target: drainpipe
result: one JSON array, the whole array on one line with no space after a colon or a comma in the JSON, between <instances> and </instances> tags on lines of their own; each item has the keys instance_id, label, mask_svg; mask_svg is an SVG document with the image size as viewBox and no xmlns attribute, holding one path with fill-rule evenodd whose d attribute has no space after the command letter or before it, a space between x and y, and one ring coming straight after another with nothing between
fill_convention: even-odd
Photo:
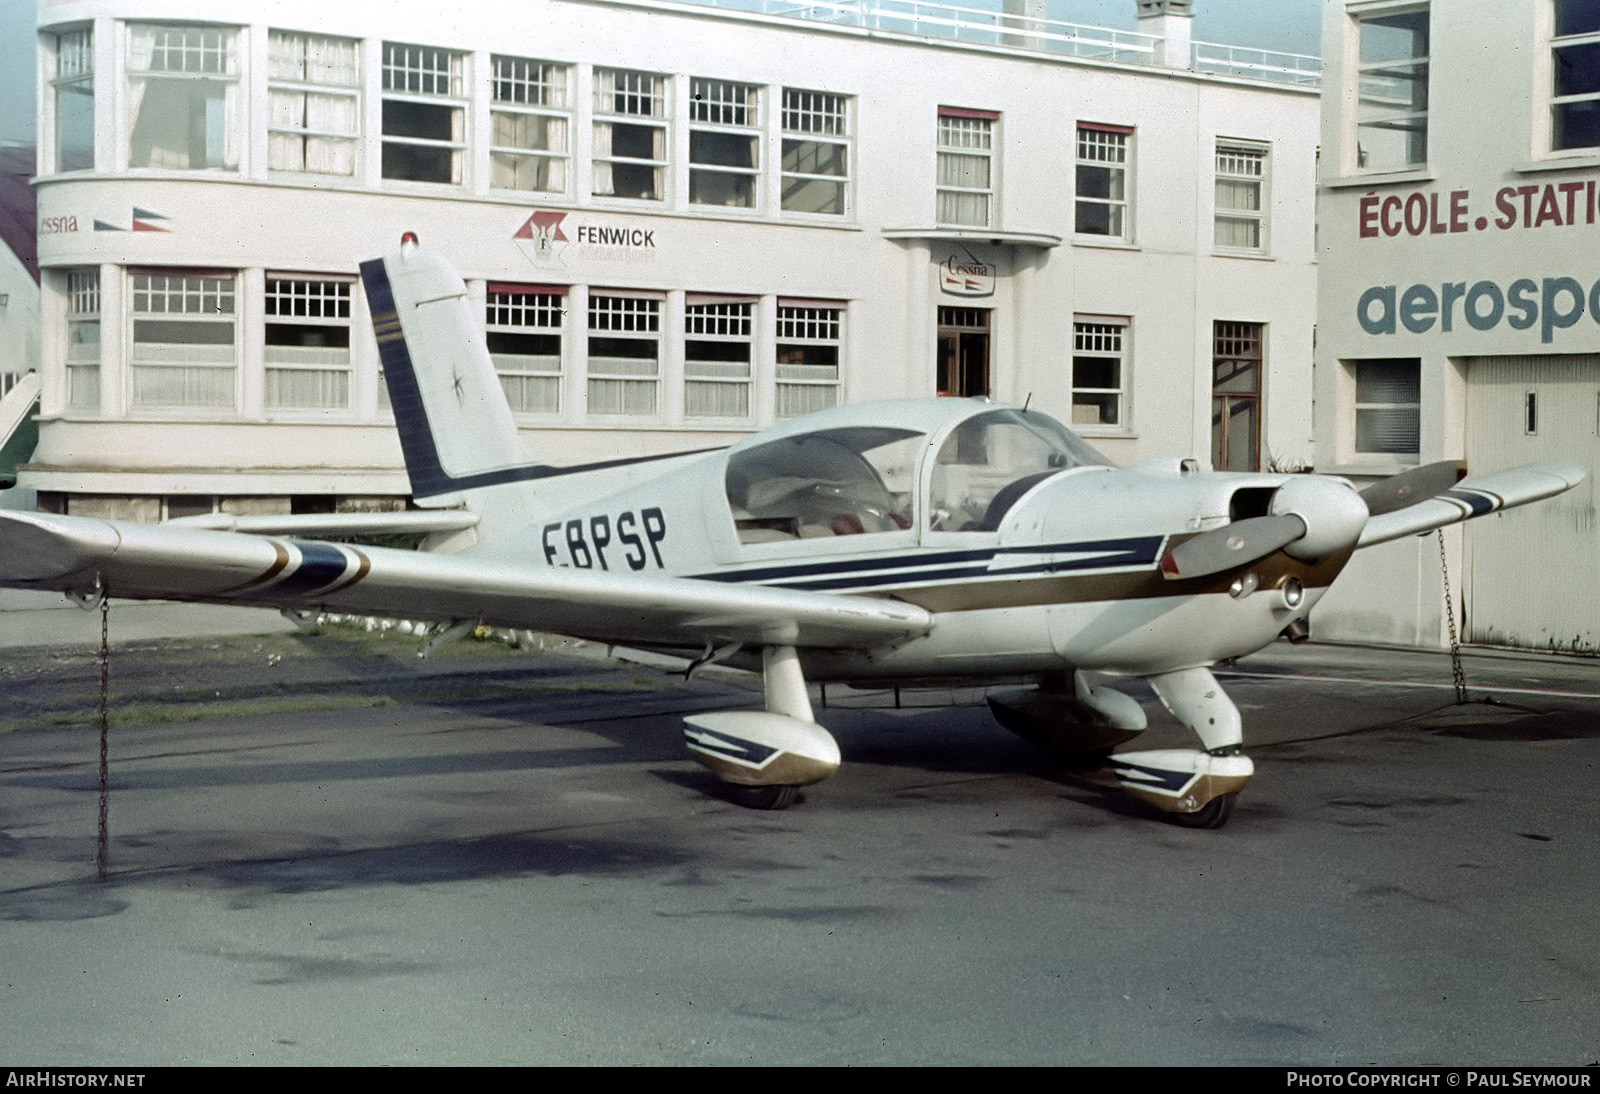
<instances>
[{"instance_id":1,"label":"drainpipe","mask_svg":"<svg viewBox=\"0 0 1600 1094\"><path fill-rule=\"evenodd\" d=\"M1191 48L1192 0L1136 0L1138 12L1138 29L1141 33L1161 38L1152 62L1159 66L1177 69L1190 69Z\"/></svg>"}]
</instances>

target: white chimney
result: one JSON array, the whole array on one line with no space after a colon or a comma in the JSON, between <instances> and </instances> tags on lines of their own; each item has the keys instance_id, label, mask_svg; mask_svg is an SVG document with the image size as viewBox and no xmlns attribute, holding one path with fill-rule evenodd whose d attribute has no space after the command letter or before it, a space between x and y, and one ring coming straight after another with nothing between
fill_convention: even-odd
<instances>
[{"instance_id":1,"label":"white chimney","mask_svg":"<svg viewBox=\"0 0 1600 1094\"><path fill-rule=\"evenodd\" d=\"M1192 0L1137 0L1139 32L1162 39L1156 48L1154 63L1169 68L1186 69L1190 67L1191 43Z\"/></svg>"},{"instance_id":2,"label":"white chimney","mask_svg":"<svg viewBox=\"0 0 1600 1094\"><path fill-rule=\"evenodd\" d=\"M1007 33L1003 39L1006 44L1032 49L1044 49L1044 40L1037 35L1046 17L1046 0L1003 0L1002 9L1002 26L1017 28L1021 33Z\"/></svg>"}]
</instances>

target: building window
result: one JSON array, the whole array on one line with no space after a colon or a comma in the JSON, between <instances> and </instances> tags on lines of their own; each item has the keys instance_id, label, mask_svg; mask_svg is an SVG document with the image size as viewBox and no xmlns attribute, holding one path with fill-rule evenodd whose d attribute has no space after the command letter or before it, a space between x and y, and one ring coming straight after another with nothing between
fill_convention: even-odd
<instances>
[{"instance_id":1,"label":"building window","mask_svg":"<svg viewBox=\"0 0 1600 1094\"><path fill-rule=\"evenodd\" d=\"M777 312L776 365L776 416L780 419L796 417L835 406L839 403L841 336L843 307L779 300Z\"/></svg>"},{"instance_id":2,"label":"building window","mask_svg":"<svg viewBox=\"0 0 1600 1094\"><path fill-rule=\"evenodd\" d=\"M492 188L564 194L567 190L570 120L568 88L569 66L521 58L494 56L491 86L491 184Z\"/></svg>"},{"instance_id":3,"label":"building window","mask_svg":"<svg viewBox=\"0 0 1600 1094\"><path fill-rule=\"evenodd\" d=\"M269 410L348 411L351 405L350 310L351 281L340 279L316 279L268 274L266 281L265 308L265 407Z\"/></svg>"},{"instance_id":4,"label":"building window","mask_svg":"<svg viewBox=\"0 0 1600 1094\"><path fill-rule=\"evenodd\" d=\"M559 414L562 365L562 320L565 296L558 290L523 286L490 284L486 310L487 345L511 410L519 414Z\"/></svg>"},{"instance_id":5,"label":"building window","mask_svg":"<svg viewBox=\"0 0 1600 1094\"><path fill-rule=\"evenodd\" d=\"M382 126L382 177L386 179L454 184L462 183L465 140L464 58L459 54L437 48L384 43Z\"/></svg>"},{"instance_id":6,"label":"building window","mask_svg":"<svg viewBox=\"0 0 1600 1094\"><path fill-rule=\"evenodd\" d=\"M691 297L685 312L685 416L692 418L748 418L750 414L753 303L747 302L697 302Z\"/></svg>"},{"instance_id":7,"label":"building window","mask_svg":"<svg viewBox=\"0 0 1600 1094\"><path fill-rule=\"evenodd\" d=\"M994 176L994 127L999 115L993 113L939 107L937 150L937 222L942 225L988 227L991 223L991 204Z\"/></svg>"},{"instance_id":8,"label":"building window","mask_svg":"<svg viewBox=\"0 0 1600 1094\"><path fill-rule=\"evenodd\" d=\"M1215 154L1215 246L1222 249L1260 252L1265 246L1264 217L1264 189L1268 159L1267 149L1262 146L1219 142Z\"/></svg>"},{"instance_id":9,"label":"building window","mask_svg":"<svg viewBox=\"0 0 1600 1094\"><path fill-rule=\"evenodd\" d=\"M236 33L232 28L206 26L133 24L129 26L128 94L130 168L193 169L216 168L234 169L238 166L238 112L240 95Z\"/></svg>"},{"instance_id":10,"label":"building window","mask_svg":"<svg viewBox=\"0 0 1600 1094\"><path fill-rule=\"evenodd\" d=\"M1131 166L1131 129L1080 123L1077 128L1075 183L1076 191L1074 231L1079 234L1103 236L1119 239L1128 238L1128 173Z\"/></svg>"},{"instance_id":11,"label":"building window","mask_svg":"<svg viewBox=\"0 0 1600 1094\"><path fill-rule=\"evenodd\" d=\"M100 282L98 269L83 269L67 271L67 337L66 360L68 387L68 405L73 411L97 412L101 406L100 393L101 333L100 328Z\"/></svg>"},{"instance_id":12,"label":"building window","mask_svg":"<svg viewBox=\"0 0 1600 1094\"><path fill-rule=\"evenodd\" d=\"M849 151L849 98L838 94L785 88L783 92L782 129L782 183L781 206L783 211L843 216L846 211Z\"/></svg>"},{"instance_id":13,"label":"building window","mask_svg":"<svg viewBox=\"0 0 1600 1094\"><path fill-rule=\"evenodd\" d=\"M1553 89L1552 112L1552 149L1557 150L1600 147L1600 4L1593 0L1555 0L1554 37L1552 44Z\"/></svg>"},{"instance_id":14,"label":"building window","mask_svg":"<svg viewBox=\"0 0 1600 1094\"><path fill-rule=\"evenodd\" d=\"M761 124L759 87L695 77L691 82L689 199L691 203L726 207L755 208L760 167Z\"/></svg>"},{"instance_id":15,"label":"building window","mask_svg":"<svg viewBox=\"0 0 1600 1094\"><path fill-rule=\"evenodd\" d=\"M1355 448L1358 453L1417 454L1420 448L1420 360L1415 357L1358 361L1354 363L1355 385Z\"/></svg>"},{"instance_id":16,"label":"building window","mask_svg":"<svg viewBox=\"0 0 1600 1094\"><path fill-rule=\"evenodd\" d=\"M236 340L235 278L229 273L133 272L132 310L133 340L131 404L136 408L235 408L236 366Z\"/></svg>"},{"instance_id":17,"label":"building window","mask_svg":"<svg viewBox=\"0 0 1600 1094\"><path fill-rule=\"evenodd\" d=\"M655 201L664 200L668 141L664 77L626 70L596 69L594 76L594 134L592 191L596 195Z\"/></svg>"},{"instance_id":18,"label":"building window","mask_svg":"<svg viewBox=\"0 0 1600 1094\"><path fill-rule=\"evenodd\" d=\"M660 367L660 299L616 296L595 293L589 296L587 406L589 414L647 416L657 414Z\"/></svg>"},{"instance_id":19,"label":"building window","mask_svg":"<svg viewBox=\"0 0 1600 1094\"><path fill-rule=\"evenodd\" d=\"M93 30L85 28L55 35L55 74L52 84L54 99L55 170L59 172L94 168L94 128L93 47Z\"/></svg>"},{"instance_id":20,"label":"building window","mask_svg":"<svg viewBox=\"0 0 1600 1094\"><path fill-rule=\"evenodd\" d=\"M1264 329L1263 324L1219 321L1214 323L1212 426L1212 468L1218 471L1259 471L1260 403L1263 360Z\"/></svg>"},{"instance_id":21,"label":"building window","mask_svg":"<svg viewBox=\"0 0 1600 1094\"><path fill-rule=\"evenodd\" d=\"M1366 170L1390 170L1425 165L1427 158L1429 46L1429 13L1426 6L1397 13L1376 14L1359 19L1357 142L1357 167Z\"/></svg>"},{"instance_id":22,"label":"building window","mask_svg":"<svg viewBox=\"0 0 1600 1094\"><path fill-rule=\"evenodd\" d=\"M360 45L358 41L274 30L269 32L268 150L269 170L278 171L353 176L360 128Z\"/></svg>"},{"instance_id":23,"label":"building window","mask_svg":"<svg viewBox=\"0 0 1600 1094\"><path fill-rule=\"evenodd\" d=\"M1096 317L1090 320L1080 316L1075 322L1072 363L1072 424L1081 428L1122 430L1127 426L1126 416L1128 320L1124 318Z\"/></svg>"}]
</instances>

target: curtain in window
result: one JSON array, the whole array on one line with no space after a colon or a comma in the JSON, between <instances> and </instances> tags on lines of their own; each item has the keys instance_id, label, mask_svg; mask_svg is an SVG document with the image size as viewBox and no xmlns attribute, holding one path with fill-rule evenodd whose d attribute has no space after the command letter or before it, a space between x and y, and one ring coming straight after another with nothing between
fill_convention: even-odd
<instances>
[{"instance_id":1,"label":"curtain in window","mask_svg":"<svg viewBox=\"0 0 1600 1094\"><path fill-rule=\"evenodd\" d=\"M341 370L278 369L269 367L265 371L265 406L270 409L346 410L349 406L349 372Z\"/></svg>"},{"instance_id":2,"label":"curtain in window","mask_svg":"<svg viewBox=\"0 0 1600 1094\"><path fill-rule=\"evenodd\" d=\"M615 190L612 168L608 158L612 153L612 128L609 123L597 122L594 124L593 169L592 190L596 195L612 195Z\"/></svg>"},{"instance_id":3,"label":"curtain in window","mask_svg":"<svg viewBox=\"0 0 1600 1094\"><path fill-rule=\"evenodd\" d=\"M306 52L306 82L339 86L356 86L359 82L359 68L356 41L311 36L307 43Z\"/></svg>"},{"instance_id":4,"label":"curtain in window","mask_svg":"<svg viewBox=\"0 0 1600 1094\"><path fill-rule=\"evenodd\" d=\"M236 79L238 68L236 38L232 32L223 33L222 73L216 74L228 78L198 78L187 71L193 66L198 74L206 69L197 49L193 61L187 50L177 50L180 67L172 67L172 51L166 51L166 69L159 73L150 71L158 46L193 31L189 28L133 25L129 31L129 162L132 167L191 169L210 167L235 168L238 163L239 126L233 122L238 114L242 91ZM183 73L178 76L166 76L167 71Z\"/></svg>"}]
</instances>

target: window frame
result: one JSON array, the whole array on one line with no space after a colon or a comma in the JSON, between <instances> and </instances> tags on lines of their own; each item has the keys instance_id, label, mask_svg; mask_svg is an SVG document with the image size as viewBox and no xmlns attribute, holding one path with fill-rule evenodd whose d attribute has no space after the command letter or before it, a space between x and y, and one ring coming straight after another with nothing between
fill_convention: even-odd
<instances>
[{"instance_id":1,"label":"window frame","mask_svg":"<svg viewBox=\"0 0 1600 1094\"><path fill-rule=\"evenodd\" d=\"M665 206L671 199L672 112L671 91L673 80L666 75L642 70L595 66L591 102L590 196L601 201L635 202L642 201ZM614 149L617 126L654 131L652 155L648 157L618 155ZM618 167L634 169L645 168L653 173L653 194L617 194L616 174ZM634 112L618 107L619 96L625 100L640 98L640 105L648 105L649 113ZM619 76L628 77L631 84L619 89L616 80ZM602 141L602 127L608 127L607 137ZM651 81L647 91L640 85L644 81ZM610 180L602 190L602 177ZM604 85L608 79L611 85L608 91Z\"/></svg>"},{"instance_id":2,"label":"window frame","mask_svg":"<svg viewBox=\"0 0 1600 1094\"><path fill-rule=\"evenodd\" d=\"M384 40L380 69L380 96L381 102L379 178L386 184L437 186L464 186L467 182L467 135L470 130L469 114L471 103L468 91L468 53L451 49ZM390 132L389 104L441 108L451 112L451 138L447 139ZM391 149L396 155L395 170L401 166L398 154L406 149L444 151L450 156L450 179L423 178L391 173ZM444 69L411 64L412 49L448 59ZM403 77L406 83L416 82L418 87L395 86L392 82ZM442 79L446 86L444 91L424 87ZM395 50L407 51L402 64L393 60Z\"/></svg>"},{"instance_id":3,"label":"window frame","mask_svg":"<svg viewBox=\"0 0 1600 1094\"><path fill-rule=\"evenodd\" d=\"M850 219L854 214L851 166L854 138L854 97L842 93L783 86L780 99L780 174L779 213L784 217L824 218L830 221ZM836 188L838 209L808 208L792 202L817 183ZM824 170L804 170L805 160L809 158L813 167L822 162L814 153L807 157L805 149L809 146L834 148L841 168L837 173Z\"/></svg>"},{"instance_id":4,"label":"window frame","mask_svg":"<svg viewBox=\"0 0 1600 1094\"><path fill-rule=\"evenodd\" d=\"M1262 440L1265 435L1263 418L1268 326L1263 321L1213 320L1213 336L1211 344L1211 407L1213 415L1211 462L1213 471L1254 472L1260 471ZM1249 467L1223 466L1232 445L1233 406L1237 404L1250 404L1253 408L1251 419L1253 430ZM1218 380L1218 370L1224 362L1251 362L1254 366L1253 386L1249 389L1221 389ZM1247 338L1253 343L1255 353L1225 352Z\"/></svg>"},{"instance_id":5,"label":"window frame","mask_svg":"<svg viewBox=\"0 0 1600 1094\"><path fill-rule=\"evenodd\" d=\"M590 290L585 327L585 370L586 416L619 420L658 419L662 416L662 386L665 368L664 294L635 292L624 290ZM654 343L653 372L649 373L613 369L609 372L596 370L593 343L596 337ZM620 384L621 409L596 411L595 404L606 401L595 398L597 384ZM627 408L629 384L650 387L649 410L631 410ZM611 354L613 360L630 359L647 360L643 355L631 358ZM602 319L615 325L596 325L597 319Z\"/></svg>"},{"instance_id":6,"label":"window frame","mask_svg":"<svg viewBox=\"0 0 1600 1094\"><path fill-rule=\"evenodd\" d=\"M688 203L692 206L757 212L763 208L765 195L763 186L766 94L761 85L698 76L690 78L691 93L687 111L689 127ZM695 140L697 134L747 139L751 150L751 164L747 166L725 164L696 159ZM749 200L743 203L717 202L697 198L702 179L730 178L747 180ZM746 102L714 97L716 93L735 89L746 94ZM712 116L716 112L737 114L744 111L744 121L721 120Z\"/></svg>"},{"instance_id":7,"label":"window frame","mask_svg":"<svg viewBox=\"0 0 1600 1094\"><path fill-rule=\"evenodd\" d=\"M845 332L848 310L845 302L778 298L775 312L775 381L774 414L781 421L841 405L844 383ZM808 350L831 349L834 360L831 366L823 362L783 361L786 347L805 355ZM830 394L826 405L812 405L807 398L805 406L786 413L785 403L790 397L801 399L800 392L827 389ZM829 368L834 371L831 379L812 372L786 371Z\"/></svg>"},{"instance_id":8,"label":"window frame","mask_svg":"<svg viewBox=\"0 0 1600 1094\"><path fill-rule=\"evenodd\" d=\"M1352 58L1355 67L1347 89L1354 108L1350 123L1350 158L1354 171L1361 174L1380 174L1424 169L1428 164L1429 110L1431 103L1431 8L1428 2L1408 2L1369 6L1348 12L1354 43ZM1426 42L1422 54L1414 53L1402 60L1362 61L1362 41L1366 25L1379 25L1382 21L1421 13L1426 17ZM1362 106L1367 99L1362 88L1385 70L1409 67L1415 70L1409 79L1420 84L1422 105L1418 110L1414 99L1406 108L1390 111L1379 110L1369 115ZM1413 134L1407 141L1421 143L1420 157L1408 147L1406 162L1368 162L1368 154L1361 145L1364 130L1409 130Z\"/></svg>"},{"instance_id":9,"label":"window frame","mask_svg":"<svg viewBox=\"0 0 1600 1094\"><path fill-rule=\"evenodd\" d=\"M1126 436L1132 432L1131 406L1132 318L1128 316L1093 315L1079 313L1073 316L1073 332L1070 364L1070 419L1067 423L1072 430L1085 436ZM1077 370L1080 357L1116 361L1117 383L1113 386L1080 384ZM1108 395L1115 399L1116 416L1114 421L1079 421L1079 405L1090 408L1101 405L1094 402L1078 403L1079 395L1103 398ZM1115 338L1115 345L1095 344L1092 340Z\"/></svg>"},{"instance_id":10,"label":"window frame","mask_svg":"<svg viewBox=\"0 0 1600 1094\"><path fill-rule=\"evenodd\" d=\"M574 113L572 102L573 65L560 62L494 53L490 59L489 87L490 137L489 189L507 192L565 195L571 192ZM501 118L543 118L546 147L542 148L501 142L497 119ZM546 186L506 185L496 181L505 165L520 174L516 160L535 160L544 166ZM507 66L538 66L538 80L507 71ZM528 96L502 95L508 89L525 90ZM562 129L559 149L552 134L558 124Z\"/></svg>"},{"instance_id":11,"label":"window frame","mask_svg":"<svg viewBox=\"0 0 1600 1094\"><path fill-rule=\"evenodd\" d=\"M269 174L304 174L352 179L358 176L362 142L363 61L361 40L281 28L270 28L268 32L268 131L267 169ZM349 84L313 78L311 48L313 41L349 48L351 55ZM314 96L348 103L349 126L344 130L312 127L310 104ZM300 39L303 56L300 61L305 70L299 78L274 74L274 69L283 59L273 51L278 43L288 39ZM311 149L319 142L330 148L342 148L348 161L348 169L312 167ZM284 96L301 96L299 124L274 124L274 98ZM290 141L299 141L298 167L277 166L278 149L287 149Z\"/></svg>"},{"instance_id":12,"label":"window frame","mask_svg":"<svg viewBox=\"0 0 1600 1094\"><path fill-rule=\"evenodd\" d=\"M485 331L491 359L513 414L519 417L554 418L562 414L568 341L565 321L567 288L563 286L502 283L491 283L487 285L485 301ZM495 349L496 334L541 338L554 337L557 341L553 368L535 362L548 362L550 354L518 354ZM529 394L548 389L553 396L548 406L540 404L536 396L530 404Z\"/></svg>"},{"instance_id":13,"label":"window frame","mask_svg":"<svg viewBox=\"0 0 1600 1094\"><path fill-rule=\"evenodd\" d=\"M96 164L95 130L96 114L95 91L94 36L92 25L61 30L52 33L54 74L49 81L51 97L51 162L56 173L94 169ZM63 139L63 122L72 112L63 109L66 95L86 96L88 105L87 162L66 163L64 155L69 143Z\"/></svg>"},{"instance_id":14,"label":"window frame","mask_svg":"<svg viewBox=\"0 0 1600 1094\"><path fill-rule=\"evenodd\" d=\"M239 298L240 278L237 271L212 269L179 269L134 267L127 269L127 314L129 343L127 404L134 413L202 417L237 417L241 392L241 339ZM140 384L162 373L180 371L228 374L228 398L211 400L141 400ZM140 323L172 322L169 316L183 316L175 322L227 328L231 337L227 340L182 342L139 339ZM159 353L152 353L151 359L141 360L140 346L229 346L229 360L203 360L201 352L193 351L194 360L159 360ZM147 306L159 294L164 306L140 308L142 294ZM182 307L175 311L165 306L177 292ZM164 280L159 287L154 284L156 277ZM147 377L142 374L150 370L158 370Z\"/></svg>"},{"instance_id":15,"label":"window frame","mask_svg":"<svg viewBox=\"0 0 1600 1094\"><path fill-rule=\"evenodd\" d=\"M1358 462L1390 461L1403 464L1414 464L1420 461L1421 438L1421 359L1416 357L1355 358L1346 361L1350 386L1350 450ZM1407 411L1416 442L1413 448L1362 448L1363 431L1361 425L1362 413L1383 412L1391 413ZM1409 381L1415 385L1416 401L1369 399L1361 402L1362 366L1408 365L1410 372Z\"/></svg>"},{"instance_id":16,"label":"window frame","mask_svg":"<svg viewBox=\"0 0 1600 1094\"><path fill-rule=\"evenodd\" d=\"M356 336L352 316L355 276L318 273L266 272L263 289L263 410L268 417L343 417L353 414L356 381L353 346ZM270 326L326 327L345 331L343 361L294 361L291 354L274 361L274 351L333 347L301 347L271 341ZM274 402L274 373L311 374L342 378L343 401L323 403ZM290 311L278 310L286 304L292 306Z\"/></svg>"},{"instance_id":17,"label":"window frame","mask_svg":"<svg viewBox=\"0 0 1600 1094\"><path fill-rule=\"evenodd\" d=\"M1560 94L1561 51L1574 49L1591 50L1600 57L1600 28L1561 34L1560 17L1563 0L1551 0L1549 8L1549 37L1547 57L1551 72L1546 85L1549 92L1549 106L1546 118L1548 133L1545 144L1551 154L1558 155L1572 155L1593 154L1600 149L1600 79L1594 79L1595 89ZM1589 123L1595 138L1589 143L1561 143L1563 108L1585 105L1596 115ZM1589 71L1583 66L1571 66L1579 71Z\"/></svg>"},{"instance_id":18,"label":"window frame","mask_svg":"<svg viewBox=\"0 0 1600 1094\"><path fill-rule=\"evenodd\" d=\"M998 209L996 204L1000 112L941 106L937 110L936 157L936 194L935 223L941 226L990 228L996 226ZM952 180L960 177L959 161L982 162L984 185L964 185ZM946 215L958 209L962 199L982 199L982 219L964 219L958 215ZM981 143L961 143L970 138Z\"/></svg>"},{"instance_id":19,"label":"window frame","mask_svg":"<svg viewBox=\"0 0 1600 1094\"><path fill-rule=\"evenodd\" d=\"M64 351L64 364L67 384L66 403L69 413L99 414L102 406L100 384L103 355L102 299L99 267L83 267L63 271L66 337ZM93 329L93 339L80 337L80 333ZM77 348L91 346L94 352L76 353Z\"/></svg>"},{"instance_id":20,"label":"window frame","mask_svg":"<svg viewBox=\"0 0 1600 1094\"><path fill-rule=\"evenodd\" d=\"M1076 242L1101 241L1131 243L1133 238L1132 217L1132 175L1134 164L1136 131L1133 127L1079 120L1074 129L1073 232ZM1106 197L1084 193L1085 170L1103 170L1108 172ZM1089 208L1107 207L1106 221L1108 230L1103 232L1084 227L1084 215ZM1085 154L1085 148L1097 142L1107 148L1118 147L1121 157L1115 160ZM1099 138L1091 138L1086 146L1085 134L1101 134ZM1116 194L1120 182L1120 197Z\"/></svg>"},{"instance_id":21,"label":"window frame","mask_svg":"<svg viewBox=\"0 0 1600 1094\"><path fill-rule=\"evenodd\" d=\"M1268 214L1270 205L1271 145L1261 142L1218 137L1214 147L1213 247L1218 253L1260 255L1268 252L1270 239ZM1222 185L1226 183L1254 185L1256 202L1254 209L1222 205ZM1225 222L1254 225L1256 242L1252 244L1227 243L1220 239ZM1237 158L1258 164L1258 171L1252 176L1248 171L1226 171L1227 158Z\"/></svg>"},{"instance_id":22,"label":"window frame","mask_svg":"<svg viewBox=\"0 0 1600 1094\"><path fill-rule=\"evenodd\" d=\"M241 77L241 27L230 24L157 20L127 22L123 80L125 119L118 119L123 126L122 147L130 171L218 172L239 173L244 142L243 100L247 97ZM176 146L161 148L154 139L162 136L160 112L151 115L151 145L144 157L136 156L140 122L152 105L149 93L158 86L173 92L186 83L197 85L202 82L222 84L220 148L213 163L211 147L212 131L204 125L205 145L202 163L135 162L138 158L149 162L176 150ZM186 61L192 50L202 61L200 69L155 67L156 54L169 57L174 50ZM202 40L192 49L186 38L175 46L169 37L154 41L155 34L169 35L175 32L201 34ZM141 35L151 34L150 55L140 63L137 58L142 49ZM187 131L197 105L191 94L183 127ZM217 71L206 70L205 58L214 53L221 57ZM215 48L204 41L204 35L213 33L221 37ZM184 157L192 161L192 133ZM203 110L209 123L209 106Z\"/></svg>"},{"instance_id":23,"label":"window frame","mask_svg":"<svg viewBox=\"0 0 1600 1094\"><path fill-rule=\"evenodd\" d=\"M684 354L682 374L685 420L692 422L746 423L754 419L754 384L756 301L752 297L716 297L690 293L685 296L683 321ZM694 408L699 395L727 396L735 387L742 390L733 394L735 402L742 393L742 409L729 413ZM697 358L691 348L694 343L744 347L743 360ZM743 375L737 375L736 366L743 363Z\"/></svg>"}]
</instances>

